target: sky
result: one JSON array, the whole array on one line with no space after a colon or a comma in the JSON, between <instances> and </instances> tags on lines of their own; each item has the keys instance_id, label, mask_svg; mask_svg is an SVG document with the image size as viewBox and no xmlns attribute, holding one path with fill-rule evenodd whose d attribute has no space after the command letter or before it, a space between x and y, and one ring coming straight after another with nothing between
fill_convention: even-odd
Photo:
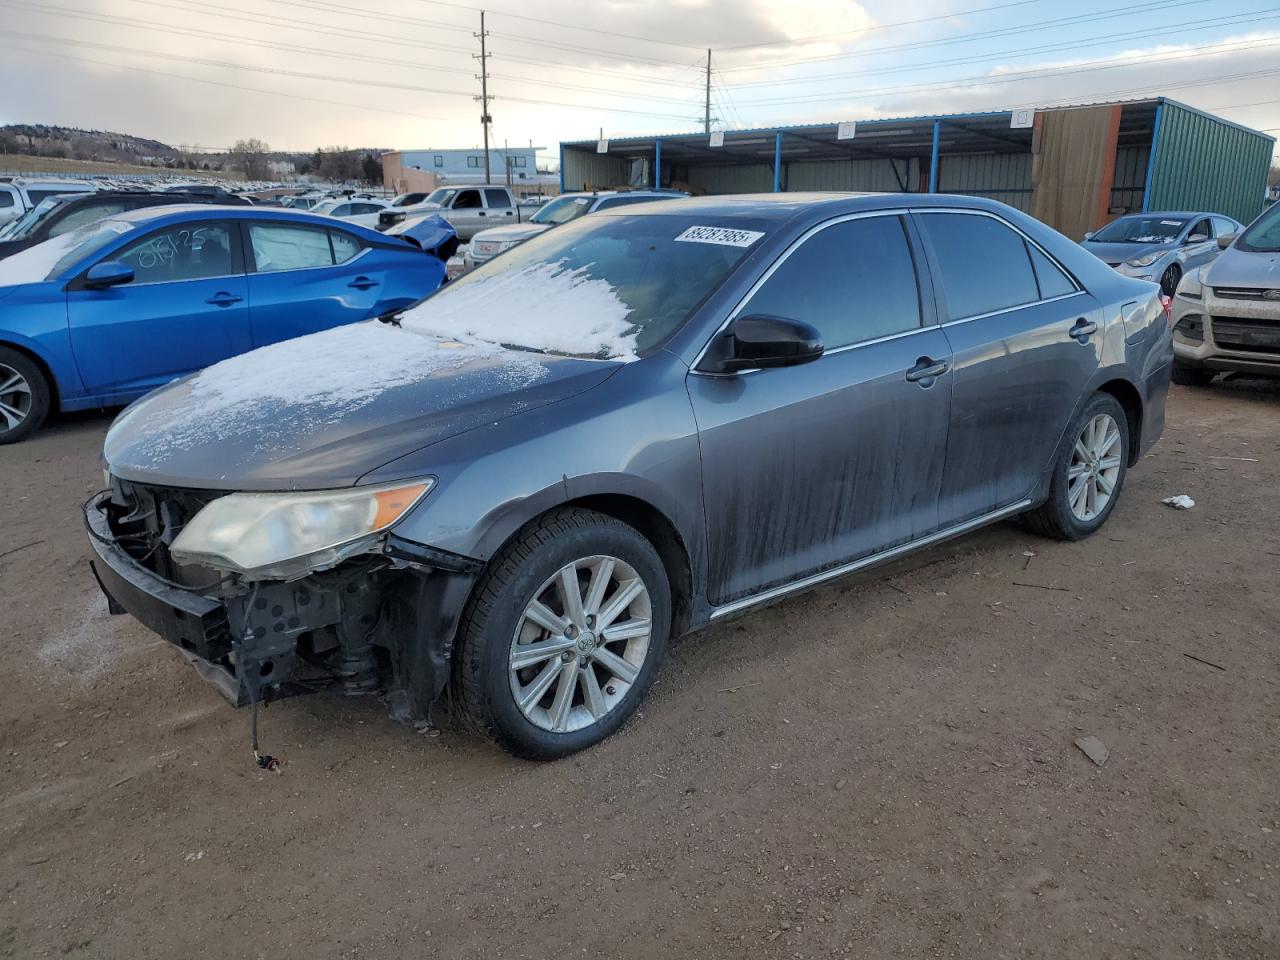
<instances>
[{"instance_id":1,"label":"sky","mask_svg":"<svg viewBox=\"0 0 1280 960\"><path fill-rule=\"evenodd\" d=\"M552 158L560 141L699 130L704 118L707 48L711 48L713 129L1088 102L1162 94L1280 136L1280 0L1135 0L1122 6L1105 0L862 0L591 0L492 0L485 15L494 142L545 147ZM0 122L35 122L120 131L189 147L224 148L240 138L258 137L279 151L337 145L407 149L475 146L480 143L479 0L0 0Z\"/></svg>"}]
</instances>

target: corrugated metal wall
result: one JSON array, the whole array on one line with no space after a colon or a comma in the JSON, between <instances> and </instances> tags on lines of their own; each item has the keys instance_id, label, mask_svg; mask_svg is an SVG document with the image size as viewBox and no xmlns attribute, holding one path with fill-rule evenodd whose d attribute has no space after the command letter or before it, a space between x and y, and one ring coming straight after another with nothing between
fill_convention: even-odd
<instances>
[{"instance_id":1,"label":"corrugated metal wall","mask_svg":"<svg viewBox=\"0 0 1280 960\"><path fill-rule=\"evenodd\" d=\"M891 192L916 191L919 183L919 164L917 160L862 159L820 161L794 161L784 165L784 188L791 191L824 191Z\"/></svg>"},{"instance_id":2,"label":"corrugated metal wall","mask_svg":"<svg viewBox=\"0 0 1280 960\"><path fill-rule=\"evenodd\" d=\"M715 165L693 166L688 167L688 181L695 193L726 194L772 192L774 177L772 163L745 163L733 166Z\"/></svg>"},{"instance_id":3,"label":"corrugated metal wall","mask_svg":"<svg viewBox=\"0 0 1280 960\"><path fill-rule=\"evenodd\" d=\"M1115 171L1110 202L1110 212L1117 215L1140 211L1142 206L1146 175L1150 150L1149 145L1138 147L1122 147L1117 150Z\"/></svg>"},{"instance_id":4,"label":"corrugated metal wall","mask_svg":"<svg viewBox=\"0 0 1280 960\"><path fill-rule=\"evenodd\" d=\"M1152 210L1208 210L1225 214L1248 224L1261 210L1274 142L1261 134L1225 123L1166 101L1163 108L1156 148L1156 157L1147 209Z\"/></svg>"},{"instance_id":5,"label":"corrugated metal wall","mask_svg":"<svg viewBox=\"0 0 1280 960\"><path fill-rule=\"evenodd\" d=\"M567 191L582 190L587 184L599 188L628 184L629 162L625 158L576 149L565 149L563 153L563 180Z\"/></svg>"},{"instance_id":6,"label":"corrugated metal wall","mask_svg":"<svg viewBox=\"0 0 1280 960\"><path fill-rule=\"evenodd\" d=\"M1030 212L1032 181L1031 177L1032 159L1029 154L974 154L940 157L938 186L939 192L985 197L1005 203L1025 212Z\"/></svg>"}]
</instances>

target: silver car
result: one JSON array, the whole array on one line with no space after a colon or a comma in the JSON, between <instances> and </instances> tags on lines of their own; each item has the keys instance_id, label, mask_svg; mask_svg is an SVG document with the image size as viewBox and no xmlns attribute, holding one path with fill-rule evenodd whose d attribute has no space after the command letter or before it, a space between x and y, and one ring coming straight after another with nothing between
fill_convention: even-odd
<instances>
[{"instance_id":1,"label":"silver car","mask_svg":"<svg viewBox=\"0 0 1280 960\"><path fill-rule=\"evenodd\" d=\"M1086 234L1082 246L1124 275L1139 279L1159 282L1165 296L1173 296L1180 280L1186 273L1211 261L1219 252L1217 238L1236 235L1243 226L1228 216L1205 212L1156 212L1123 216L1097 231Z\"/></svg>"},{"instance_id":2,"label":"silver car","mask_svg":"<svg viewBox=\"0 0 1280 960\"><path fill-rule=\"evenodd\" d=\"M468 271L487 262L496 256L554 227L574 220L589 213L630 204L679 198L687 195L676 191L646 191L605 191L564 194L547 203L525 223L496 227L481 231L474 236L464 256L464 268Z\"/></svg>"},{"instance_id":3,"label":"silver car","mask_svg":"<svg viewBox=\"0 0 1280 960\"><path fill-rule=\"evenodd\" d=\"M1267 210L1237 237L1223 237L1218 241L1226 250L1210 264L1187 273L1178 286L1173 306L1175 362L1172 379L1183 385L1206 385L1218 372L1233 371L1280 376L1280 203Z\"/></svg>"}]
</instances>

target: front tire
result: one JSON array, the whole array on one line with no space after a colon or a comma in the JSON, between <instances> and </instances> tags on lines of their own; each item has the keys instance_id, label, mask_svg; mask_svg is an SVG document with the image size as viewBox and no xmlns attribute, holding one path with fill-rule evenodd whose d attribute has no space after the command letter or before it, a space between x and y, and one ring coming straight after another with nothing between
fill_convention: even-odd
<instances>
[{"instance_id":1,"label":"front tire","mask_svg":"<svg viewBox=\"0 0 1280 960\"><path fill-rule=\"evenodd\" d=\"M51 391L49 383L38 365L25 354L10 348L0 346L0 444L14 443L24 439L38 429L45 420L51 406Z\"/></svg>"},{"instance_id":2,"label":"front tire","mask_svg":"<svg viewBox=\"0 0 1280 960\"><path fill-rule=\"evenodd\" d=\"M1172 298L1175 294L1182 275L1181 267L1177 264L1171 264L1162 275L1160 282L1160 286L1163 294Z\"/></svg>"},{"instance_id":3,"label":"front tire","mask_svg":"<svg viewBox=\"0 0 1280 960\"><path fill-rule=\"evenodd\" d=\"M672 623L670 584L663 563L653 546L636 530L617 519L592 511L573 508L556 511L529 525L493 559L478 585L460 628L461 645L455 666L464 711L477 730L519 757L542 760L560 758L599 743L620 728L646 695L664 654Z\"/></svg>"},{"instance_id":4,"label":"front tire","mask_svg":"<svg viewBox=\"0 0 1280 960\"><path fill-rule=\"evenodd\" d=\"M1072 422L1067 435L1067 442L1055 461L1048 499L1044 504L1027 514L1027 524L1032 531L1043 536L1072 541L1082 539L1092 534L1104 524L1118 500L1127 470L1130 445L1127 417L1121 404L1110 394L1098 393L1089 401Z\"/></svg>"}]
</instances>

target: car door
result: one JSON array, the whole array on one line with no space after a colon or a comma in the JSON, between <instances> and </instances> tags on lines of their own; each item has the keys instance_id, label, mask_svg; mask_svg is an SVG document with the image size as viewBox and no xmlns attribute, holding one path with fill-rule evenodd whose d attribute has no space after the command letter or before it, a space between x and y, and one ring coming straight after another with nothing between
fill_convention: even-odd
<instances>
[{"instance_id":1,"label":"car door","mask_svg":"<svg viewBox=\"0 0 1280 960\"><path fill-rule=\"evenodd\" d=\"M940 501L940 523L949 526L1011 506L1027 497L1042 477L1077 404L1099 364L1105 331L1101 307L1049 255L1004 219L983 211L913 210L928 251L945 332L952 354L952 402Z\"/></svg>"},{"instance_id":2,"label":"car door","mask_svg":"<svg viewBox=\"0 0 1280 960\"><path fill-rule=\"evenodd\" d=\"M464 189L458 191L453 200L448 218L462 240L469 240L475 233L489 225L480 189Z\"/></svg>"},{"instance_id":3,"label":"car door","mask_svg":"<svg viewBox=\"0 0 1280 960\"><path fill-rule=\"evenodd\" d=\"M1218 252L1214 229L1211 224L1211 219L1206 217L1195 222L1185 236L1183 243L1183 251L1184 272L1203 265L1213 259ZM1204 238L1196 242L1197 237Z\"/></svg>"},{"instance_id":4,"label":"car door","mask_svg":"<svg viewBox=\"0 0 1280 960\"><path fill-rule=\"evenodd\" d=\"M517 218L515 208L512 202L510 193L504 189L484 189L486 208L486 217L489 225L501 225L516 222Z\"/></svg>"},{"instance_id":5,"label":"car door","mask_svg":"<svg viewBox=\"0 0 1280 960\"><path fill-rule=\"evenodd\" d=\"M709 553L709 593L714 604L725 604L810 576L926 534L937 528L937 503L950 410L949 349L919 282L920 251L903 214L891 212L841 218L811 230L770 268L734 315L771 314L811 323L820 331L827 351L819 359L803 365L720 376L693 371L686 379L699 430Z\"/></svg>"},{"instance_id":6,"label":"car door","mask_svg":"<svg viewBox=\"0 0 1280 960\"><path fill-rule=\"evenodd\" d=\"M101 259L121 262L134 270L133 281L104 289L88 289L80 276L69 285L67 296L69 331L76 364L88 393L129 395L143 392L250 348L246 279L234 220L190 220L158 228Z\"/></svg>"},{"instance_id":7,"label":"car door","mask_svg":"<svg viewBox=\"0 0 1280 960\"><path fill-rule=\"evenodd\" d=\"M344 230L294 222L255 219L243 222L248 271L249 310L254 346L260 346L369 318L379 301L385 282L385 273L360 238Z\"/></svg>"}]
</instances>

